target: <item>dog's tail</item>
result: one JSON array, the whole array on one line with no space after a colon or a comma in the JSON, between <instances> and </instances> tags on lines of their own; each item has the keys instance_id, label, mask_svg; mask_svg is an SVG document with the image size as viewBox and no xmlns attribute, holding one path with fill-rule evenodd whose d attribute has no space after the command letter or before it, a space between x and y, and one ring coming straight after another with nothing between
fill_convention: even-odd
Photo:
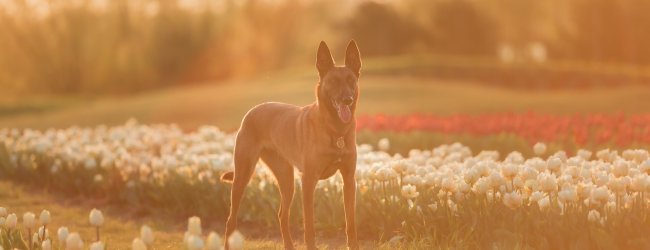
<instances>
[{"instance_id":1,"label":"dog's tail","mask_svg":"<svg viewBox=\"0 0 650 250\"><path fill-rule=\"evenodd\" d=\"M232 183L234 178L234 171L230 171L221 175L220 180L223 182L228 183Z\"/></svg>"}]
</instances>

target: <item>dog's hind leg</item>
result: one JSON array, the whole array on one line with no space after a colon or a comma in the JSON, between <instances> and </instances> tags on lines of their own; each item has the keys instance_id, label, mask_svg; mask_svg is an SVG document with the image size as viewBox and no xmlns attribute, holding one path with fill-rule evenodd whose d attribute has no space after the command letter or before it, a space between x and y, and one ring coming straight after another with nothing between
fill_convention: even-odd
<instances>
[{"instance_id":1,"label":"dog's hind leg","mask_svg":"<svg viewBox=\"0 0 650 250\"><path fill-rule=\"evenodd\" d=\"M262 150L261 157L262 159L268 166L273 173L277 181L281 197L281 203L278 215L278 217L281 229L281 233L285 249L294 249L294 247L289 226L290 208L292 203L294 192L294 186L295 182L294 177L294 170L292 165L287 161L275 152L270 150Z\"/></svg>"},{"instance_id":2,"label":"dog's hind leg","mask_svg":"<svg viewBox=\"0 0 650 250\"><path fill-rule=\"evenodd\" d=\"M224 235L225 250L229 250L227 238L235 231L237 223L237 216L241 201L246 187L249 182L252 175L254 173L255 167L259 159L260 149L254 138L247 136L240 131L237 137L234 153L234 162L235 168L231 194L231 200L230 213L226 225L226 231Z\"/></svg>"}]
</instances>

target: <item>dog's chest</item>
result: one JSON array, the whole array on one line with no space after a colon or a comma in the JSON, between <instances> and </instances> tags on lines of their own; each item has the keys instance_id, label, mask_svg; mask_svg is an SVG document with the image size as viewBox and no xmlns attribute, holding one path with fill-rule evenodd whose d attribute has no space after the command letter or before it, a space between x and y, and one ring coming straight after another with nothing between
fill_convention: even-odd
<instances>
[{"instance_id":1,"label":"dog's chest","mask_svg":"<svg viewBox=\"0 0 650 250\"><path fill-rule=\"evenodd\" d=\"M334 174L343 166L351 163L351 155L353 154L353 150L350 150L350 146L342 136L337 138L333 138L331 145L327 149L326 151L321 154L321 158L323 165L323 169L320 175L320 179L324 179L328 178Z\"/></svg>"}]
</instances>

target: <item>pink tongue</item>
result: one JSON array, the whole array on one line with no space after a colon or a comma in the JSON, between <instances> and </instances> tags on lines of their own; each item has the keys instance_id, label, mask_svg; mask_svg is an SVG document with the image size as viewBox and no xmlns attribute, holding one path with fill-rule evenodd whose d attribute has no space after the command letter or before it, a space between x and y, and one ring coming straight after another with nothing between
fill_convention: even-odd
<instances>
[{"instance_id":1,"label":"pink tongue","mask_svg":"<svg viewBox=\"0 0 650 250\"><path fill-rule=\"evenodd\" d=\"M339 105L338 108L338 115L342 122L346 123L350 122L351 118L351 113L350 109L348 105Z\"/></svg>"}]
</instances>

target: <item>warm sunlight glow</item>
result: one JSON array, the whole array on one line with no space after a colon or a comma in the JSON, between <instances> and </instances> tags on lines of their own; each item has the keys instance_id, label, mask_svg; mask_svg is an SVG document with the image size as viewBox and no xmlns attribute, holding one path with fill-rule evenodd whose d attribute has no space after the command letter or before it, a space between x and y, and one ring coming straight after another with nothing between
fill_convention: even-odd
<instances>
[{"instance_id":1,"label":"warm sunlight glow","mask_svg":"<svg viewBox=\"0 0 650 250\"><path fill-rule=\"evenodd\" d=\"M649 249L650 221L650 76L650 0L488 0L0 0L0 249L135 249L235 250L240 249L567 249Z\"/></svg>"}]
</instances>

